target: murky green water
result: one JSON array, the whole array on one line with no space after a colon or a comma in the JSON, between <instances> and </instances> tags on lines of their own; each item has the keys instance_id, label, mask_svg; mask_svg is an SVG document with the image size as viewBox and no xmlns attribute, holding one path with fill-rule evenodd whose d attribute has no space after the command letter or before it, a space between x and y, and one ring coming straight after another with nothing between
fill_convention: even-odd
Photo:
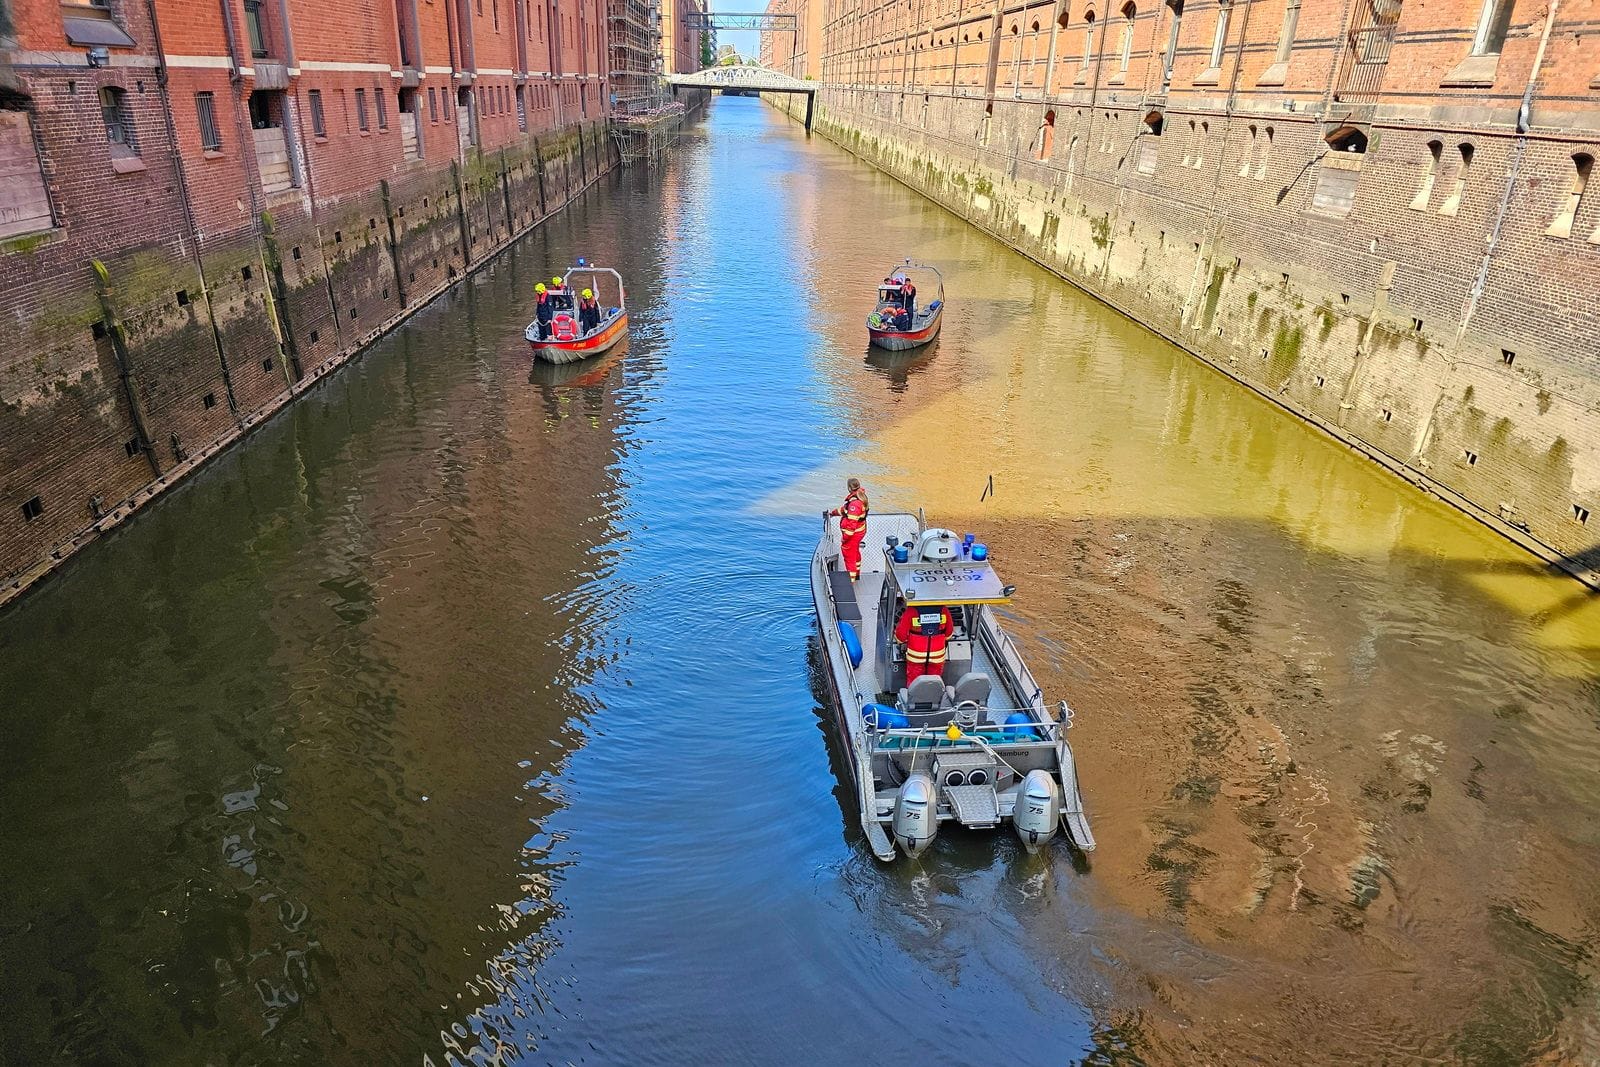
<instances>
[{"instance_id":1,"label":"murky green water","mask_svg":"<svg viewBox=\"0 0 1600 1067\"><path fill-rule=\"evenodd\" d=\"M0 622L0 1052L7 1063L794 1063L1585 1062L1600 1054L1593 957L1600 937L1599 618L1589 596L846 156L744 99L725 99L663 171L620 178L435 307ZM1013 625L1046 687L1079 709L1075 745L1101 847L1085 865L1062 850L1031 860L1009 838L947 833L919 863L876 864L843 813L813 671L807 567L818 520L850 471L866 477L878 509L923 504L942 524L981 531L1020 594ZM635 331L628 352L598 367L531 372L522 337L532 283L581 255L618 266L629 279ZM874 280L905 254L945 265L952 313L936 347L906 357L867 356L861 324Z\"/></svg>"}]
</instances>

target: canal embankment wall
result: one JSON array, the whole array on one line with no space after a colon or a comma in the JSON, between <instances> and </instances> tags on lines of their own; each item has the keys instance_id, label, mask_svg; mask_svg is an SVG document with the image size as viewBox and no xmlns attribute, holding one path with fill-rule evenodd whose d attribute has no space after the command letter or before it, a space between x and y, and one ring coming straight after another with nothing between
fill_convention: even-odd
<instances>
[{"instance_id":1,"label":"canal embankment wall","mask_svg":"<svg viewBox=\"0 0 1600 1067\"><path fill-rule=\"evenodd\" d=\"M1172 7L1125 8L1120 33L1096 35L1093 3L1012 8L931 4L913 19L891 11L864 26L847 3L809 60L823 81L816 131L1221 371L1586 581L1600 586L1595 526L1600 494L1600 194L1585 186L1600 149L1600 78L1574 53L1582 12L1521 11L1504 26L1499 56L1468 55L1481 5L1452 4L1359 32L1383 32L1393 98L1340 54L1353 32L1338 12L1303 12L1298 31L1278 0L1257 0L1244 22L1218 8L1175 21ZM796 103L775 95L767 102L799 119Z\"/></svg>"},{"instance_id":2,"label":"canal embankment wall","mask_svg":"<svg viewBox=\"0 0 1600 1067\"><path fill-rule=\"evenodd\" d=\"M0 261L8 314L0 325L0 349L7 353L0 378L0 455L7 497L40 504L0 525L0 605L21 594L77 551L119 526L574 199L616 165L616 151L603 123L589 123L409 171L321 203L297 197L263 209L224 241L158 235L74 264L37 260L50 249L13 241ZM30 283L30 271L46 266L48 286Z\"/></svg>"}]
</instances>

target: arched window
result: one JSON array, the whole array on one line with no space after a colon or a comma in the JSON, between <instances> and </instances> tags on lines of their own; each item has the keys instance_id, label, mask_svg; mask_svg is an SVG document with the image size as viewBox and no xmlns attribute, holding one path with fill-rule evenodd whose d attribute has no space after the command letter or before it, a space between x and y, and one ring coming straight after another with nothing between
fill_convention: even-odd
<instances>
[{"instance_id":1,"label":"arched window","mask_svg":"<svg viewBox=\"0 0 1600 1067\"><path fill-rule=\"evenodd\" d=\"M1458 144L1459 161L1456 168L1452 190L1450 194L1441 206L1439 214L1453 216L1458 213L1463 199L1468 175L1475 152L1474 146L1469 143Z\"/></svg>"},{"instance_id":2,"label":"arched window","mask_svg":"<svg viewBox=\"0 0 1600 1067\"><path fill-rule=\"evenodd\" d=\"M1168 40L1164 57L1163 74L1163 86L1171 81L1177 53L1184 5L1182 0L1166 0L1165 5L1168 9L1170 22Z\"/></svg>"},{"instance_id":3,"label":"arched window","mask_svg":"<svg viewBox=\"0 0 1600 1067\"><path fill-rule=\"evenodd\" d=\"M1129 70L1131 59L1136 11L1136 5L1130 2L1123 7L1121 11L1123 19L1119 63L1119 71L1125 73Z\"/></svg>"},{"instance_id":4,"label":"arched window","mask_svg":"<svg viewBox=\"0 0 1600 1067\"><path fill-rule=\"evenodd\" d=\"M98 91L104 127L108 141L112 148L112 155L130 156L138 154L132 113L129 107L125 90L115 86L104 86Z\"/></svg>"},{"instance_id":5,"label":"arched window","mask_svg":"<svg viewBox=\"0 0 1600 1067\"><path fill-rule=\"evenodd\" d=\"M1038 133L1034 157L1041 161L1049 159L1053 146L1053 138L1055 126L1055 110L1047 110Z\"/></svg>"},{"instance_id":6,"label":"arched window","mask_svg":"<svg viewBox=\"0 0 1600 1067\"><path fill-rule=\"evenodd\" d=\"M1413 210L1427 210L1437 178L1442 159L1443 145L1437 140L1429 142L1427 146L1430 154L1425 173L1417 193L1410 205Z\"/></svg>"},{"instance_id":7,"label":"arched window","mask_svg":"<svg viewBox=\"0 0 1600 1067\"><path fill-rule=\"evenodd\" d=\"M1346 126L1338 129L1327 135L1325 139L1327 143L1334 152L1364 154L1368 146L1368 137L1363 131L1356 127Z\"/></svg>"},{"instance_id":8,"label":"arched window","mask_svg":"<svg viewBox=\"0 0 1600 1067\"><path fill-rule=\"evenodd\" d=\"M1094 12L1090 11L1085 14L1085 28L1084 49L1081 66L1084 71L1088 69L1095 51L1095 42L1096 24Z\"/></svg>"},{"instance_id":9,"label":"arched window","mask_svg":"<svg viewBox=\"0 0 1600 1067\"><path fill-rule=\"evenodd\" d=\"M1253 169L1254 161L1258 146L1258 130L1254 124L1248 126L1249 141L1245 158L1238 172L1238 177L1248 177Z\"/></svg>"},{"instance_id":10,"label":"arched window","mask_svg":"<svg viewBox=\"0 0 1600 1067\"><path fill-rule=\"evenodd\" d=\"M1594 158L1586 153L1579 153L1571 158L1575 168L1571 187L1564 205L1546 232L1549 236L1562 238L1569 237L1594 165Z\"/></svg>"}]
</instances>

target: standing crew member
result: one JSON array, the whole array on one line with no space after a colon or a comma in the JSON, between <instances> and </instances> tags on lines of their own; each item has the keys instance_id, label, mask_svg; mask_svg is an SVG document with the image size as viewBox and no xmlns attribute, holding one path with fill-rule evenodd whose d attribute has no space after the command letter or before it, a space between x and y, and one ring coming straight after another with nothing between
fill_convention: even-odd
<instances>
[{"instance_id":1,"label":"standing crew member","mask_svg":"<svg viewBox=\"0 0 1600 1067\"><path fill-rule=\"evenodd\" d=\"M909 314L915 315L915 307L916 287L910 279L906 278L903 283L901 289L902 305Z\"/></svg>"},{"instance_id":2,"label":"standing crew member","mask_svg":"<svg viewBox=\"0 0 1600 1067\"><path fill-rule=\"evenodd\" d=\"M579 323L581 332L586 335L599 327L601 319L600 309L591 289L585 288L582 292L582 296L578 308Z\"/></svg>"},{"instance_id":3,"label":"standing crew member","mask_svg":"<svg viewBox=\"0 0 1600 1067\"><path fill-rule=\"evenodd\" d=\"M947 655L947 643L954 630L953 618L948 608L942 605L929 604L917 606L908 605L902 614L895 629L895 640L905 645L906 682L907 686L923 675L942 677Z\"/></svg>"},{"instance_id":4,"label":"standing crew member","mask_svg":"<svg viewBox=\"0 0 1600 1067\"><path fill-rule=\"evenodd\" d=\"M862 543L865 538L869 508L867 495L858 478L852 477L847 480L847 495L842 506L824 514L840 517L842 559L852 581L859 579Z\"/></svg>"},{"instance_id":5,"label":"standing crew member","mask_svg":"<svg viewBox=\"0 0 1600 1067\"><path fill-rule=\"evenodd\" d=\"M540 339L548 339L550 335L550 327L554 312L553 302L550 297L544 284L540 283L536 285L537 302L536 309L536 318Z\"/></svg>"}]
</instances>

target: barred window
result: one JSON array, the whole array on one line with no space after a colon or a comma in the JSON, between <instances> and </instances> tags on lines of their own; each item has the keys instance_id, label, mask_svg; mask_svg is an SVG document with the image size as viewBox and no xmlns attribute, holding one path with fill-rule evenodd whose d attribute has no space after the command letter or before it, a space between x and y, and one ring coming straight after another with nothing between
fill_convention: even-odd
<instances>
[{"instance_id":1,"label":"barred window","mask_svg":"<svg viewBox=\"0 0 1600 1067\"><path fill-rule=\"evenodd\" d=\"M137 154L137 147L132 116L124 90L114 86L106 86L98 90L104 124L108 141L113 147L113 154Z\"/></svg>"},{"instance_id":2,"label":"barred window","mask_svg":"<svg viewBox=\"0 0 1600 1067\"><path fill-rule=\"evenodd\" d=\"M214 93L209 91L195 93L197 112L202 148L207 151L221 151L222 139L216 120L214 106Z\"/></svg>"},{"instance_id":3,"label":"barred window","mask_svg":"<svg viewBox=\"0 0 1600 1067\"><path fill-rule=\"evenodd\" d=\"M376 105L379 129L384 130L388 128L388 115L385 94L381 88L374 88L374 94Z\"/></svg>"},{"instance_id":4,"label":"barred window","mask_svg":"<svg viewBox=\"0 0 1600 1067\"><path fill-rule=\"evenodd\" d=\"M327 136L324 110L321 91L313 88L308 93L308 97L314 135L322 139Z\"/></svg>"},{"instance_id":5,"label":"barred window","mask_svg":"<svg viewBox=\"0 0 1600 1067\"><path fill-rule=\"evenodd\" d=\"M366 90L358 87L355 91L355 98L358 122L358 126L361 131L366 131L370 129L367 107Z\"/></svg>"}]
</instances>

